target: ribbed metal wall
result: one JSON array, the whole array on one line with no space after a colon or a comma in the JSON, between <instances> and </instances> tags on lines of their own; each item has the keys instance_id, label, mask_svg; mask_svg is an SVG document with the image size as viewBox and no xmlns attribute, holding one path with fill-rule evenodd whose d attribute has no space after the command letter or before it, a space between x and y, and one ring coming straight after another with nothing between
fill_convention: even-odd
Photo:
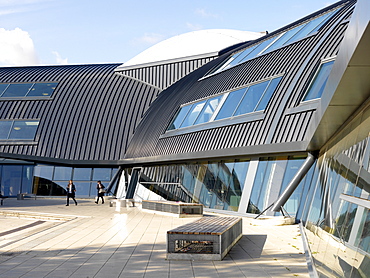
<instances>
[{"instance_id":1,"label":"ribbed metal wall","mask_svg":"<svg viewBox=\"0 0 370 278\"><path fill-rule=\"evenodd\" d=\"M306 137L309 124L315 112L312 108L307 110L289 114L288 109L296 106L301 98L308 83L320 62L324 58L333 57L337 52L347 26L344 20L350 16L355 1L342 1L340 5L347 3L329 21L319 33L286 46L209 77L200 80L210 69L223 61L230 53L223 55L190 74L163 92L148 111L148 117L140 125L128 149L126 156L128 158L156 156L193 152L277 143L301 141ZM283 77L265 112L264 119L256 121L252 120L244 123L220 127L176 136L159 139L166 129L171 119L180 105L189 102L231 90L282 73ZM329 10L334 6L326 8L322 12Z\"/></svg>"},{"instance_id":2,"label":"ribbed metal wall","mask_svg":"<svg viewBox=\"0 0 370 278\"><path fill-rule=\"evenodd\" d=\"M105 64L101 65L59 66L24 67L18 68L0 68L0 82L42 82L57 81L58 85L51 100L0 100L0 119L41 119L36 136L37 145L0 145L0 152L60 159L101 161L106 160L117 160L123 157L129 140L148 107L161 91L141 82L114 73L114 69L120 64Z\"/></svg>"},{"instance_id":3,"label":"ribbed metal wall","mask_svg":"<svg viewBox=\"0 0 370 278\"><path fill-rule=\"evenodd\" d=\"M183 77L188 74L212 60L216 58L215 56L211 57L203 58L199 59L189 60L178 62L163 64L152 66L138 68L134 69L126 70L119 72L120 74L134 78L150 84L163 90L171 85Z\"/></svg>"}]
</instances>

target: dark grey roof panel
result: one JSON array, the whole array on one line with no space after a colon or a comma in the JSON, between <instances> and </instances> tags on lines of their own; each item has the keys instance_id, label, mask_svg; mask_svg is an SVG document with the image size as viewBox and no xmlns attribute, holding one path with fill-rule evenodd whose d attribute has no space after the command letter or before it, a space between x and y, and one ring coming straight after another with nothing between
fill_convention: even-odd
<instances>
[{"instance_id":1,"label":"dark grey roof panel","mask_svg":"<svg viewBox=\"0 0 370 278\"><path fill-rule=\"evenodd\" d=\"M93 160L97 161L108 160L118 160L123 157L129 140L138 124L151 103L161 91L139 81L116 74L114 70L119 64L104 64L100 65L58 66L25 67L17 68L0 68L0 82L37 82L54 81L59 83L50 100L0 100L0 119L41 119L36 136L37 145L8 144L1 143L0 152L14 154L65 160Z\"/></svg>"},{"instance_id":2,"label":"dark grey roof panel","mask_svg":"<svg viewBox=\"0 0 370 278\"><path fill-rule=\"evenodd\" d=\"M126 70L118 72L120 74L131 77L152 85L163 90L171 85L183 77L188 74L212 60L217 57L213 56L211 57L201 58L163 64L151 66L141 67L133 69Z\"/></svg>"}]
</instances>

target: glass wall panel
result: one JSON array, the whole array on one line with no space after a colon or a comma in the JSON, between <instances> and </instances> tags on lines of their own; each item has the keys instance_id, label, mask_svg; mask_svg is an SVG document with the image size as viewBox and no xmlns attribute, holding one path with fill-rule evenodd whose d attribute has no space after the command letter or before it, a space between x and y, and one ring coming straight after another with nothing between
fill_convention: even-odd
<instances>
[{"instance_id":1,"label":"glass wall panel","mask_svg":"<svg viewBox=\"0 0 370 278\"><path fill-rule=\"evenodd\" d=\"M68 181L72 179L72 168L68 167L55 167L54 170L54 175L53 179L55 180L64 181Z\"/></svg>"},{"instance_id":2,"label":"glass wall panel","mask_svg":"<svg viewBox=\"0 0 370 278\"><path fill-rule=\"evenodd\" d=\"M80 196L95 196L97 195L97 191L95 187L95 183L88 182L74 181L74 183L76 187L76 191L75 193L77 197Z\"/></svg>"},{"instance_id":3,"label":"glass wall panel","mask_svg":"<svg viewBox=\"0 0 370 278\"><path fill-rule=\"evenodd\" d=\"M21 192L24 193L33 193L32 189L33 177L33 172L34 166L27 166L25 165L21 167L23 167L22 174L22 185Z\"/></svg>"},{"instance_id":4,"label":"glass wall panel","mask_svg":"<svg viewBox=\"0 0 370 278\"><path fill-rule=\"evenodd\" d=\"M90 168L74 168L73 175L73 180L76 181L81 181L85 180L86 181L90 181L91 179L91 175L92 169Z\"/></svg>"},{"instance_id":5,"label":"glass wall panel","mask_svg":"<svg viewBox=\"0 0 370 278\"><path fill-rule=\"evenodd\" d=\"M96 181L100 180L103 181L107 181L111 180L111 175L112 169L110 168L94 168L93 171L93 179L91 179Z\"/></svg>"},{"instance_id":6,"label":"glass wall panel","mask_svg":"<svg viewBox=\"0 0 370 278\"><path fill-rule=\"evenodd\" d=\"M265 52L274 50L282 46L288 42L298 31L302 29L304 25L300 25L286 32L277 40L270 46L263 52Z\"/></svg>"},{"instance_id":7,"label":"glass wall panel","mask_svg":"<svg viewBox=\"0 0 370 278\"><path fill-rule=\"evenodd\" d=\"M20 193L21 189L22 179L22 166L18 165L3 165L2 169L1 182L1 191L4 196L15 196Z\"/></svg>"}]
</instances>

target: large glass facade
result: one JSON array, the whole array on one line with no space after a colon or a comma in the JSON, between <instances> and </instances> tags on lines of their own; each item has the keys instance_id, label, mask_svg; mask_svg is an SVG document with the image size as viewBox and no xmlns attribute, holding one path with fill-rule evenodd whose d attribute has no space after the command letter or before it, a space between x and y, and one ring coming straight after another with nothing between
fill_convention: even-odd
<instances>
[{"instance_id":1,"label":"large glass facade","mask_svg":"<svg viewBox=\"0 0 370 278\"><path fill-rule=\"evenodd\" d=\"M370 192L370 107L358 115L329 145L324 148L314 170L312 181L305 202L301 205L304 207L301 219L303 220L311 253L318 273L320 277L370 277L370 258L369 254L370 248L370 216L369 212Z\"/></svg>"},{"instance_id":2,"label":"large glass facade","mask_svg":"<svg viewBox=\"0 0 370 278\"><path fill-rule=\"evenodd\" d=\"M199 202L210 208L225 210L237 211L240 201L249 165L249 160L232 160L225 161L177 165L173 165L150 167L145 167L141 173L139 183L168 200L182 201L187 202Z\"/></svg>"},{"instance_id":3,"label":"large glass facade","mask_svg":"<svg viewBox=\"0 0 370 278\"><path fill-rule=\"evenodd\" d=\"M20 165L4 164L0 166L0 193L6 196L15 196L21 193L32 193L32 189L33 165Z\"/></svg>"},{"instance_id":4,"label":"large glass facade","mask_svg":"<svg viewBox=\"0 0 370 278\"><path fill-rule=\"evenodd\" d=\"M43 165L10 165L4 164L0 166L0 193L6 196L13 197L21 193L30 193L42 196L66 196L66 187L71 178L76 186L76 197L93 197L97 195L96 185L97 181L101 180L103 184L107 187L118 169L114 168L77 168ZM111 192L115 192L116 186L111 189Z\"/></svg>"},{"instance_id":5,"label":"large glass facade","mask_svg":"<svg viewBox=\"0 0 370 278\"><path fill-rule=\"evenodd\" d=\"M34 181L33 185L35 194L45 196L62 196L66 195L66 188L68 181L72 179L76 187L76 197L91 197L96 196L97 192L96 187L97 180L101 180L103 184L107 187L110 181L118 169L110 168L79 168L63 167L43 165L36 165L34 171ZM115 189L111 190L114 192Z\"/></svg>"}]
</instances>

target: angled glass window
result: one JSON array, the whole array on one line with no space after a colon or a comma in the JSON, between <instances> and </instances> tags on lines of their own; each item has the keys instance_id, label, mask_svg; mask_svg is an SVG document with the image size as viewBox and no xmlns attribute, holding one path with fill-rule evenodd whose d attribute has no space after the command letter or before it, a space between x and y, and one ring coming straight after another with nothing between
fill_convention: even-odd
<instances>
[{"instance_id":1,"label":"angled glass window","mask_svg":"<svg viewBox=\"0 0 370 278\"><path fill-rule=\"evenodd\" d=\"M242 88L214 97L181 107L167 130L168 131L200 124L214 121L233 117L257 111L264 110L267 106L282 77L280 76L246 87Z\"/></svg>"},{"instance_id":2,"label":"angled glass window","mask_svg":"<svg viewBox=\"0 0 370 278\"><path fill-rule=\"evenodd\" d=\"M13 125L10 132L8 140L9 139L29 139L33 140L35 136L37 128L38 128L39 121L35 120L28 120L26 121L14 121Z\"/></svg>"},{"instance_id":3,"label":"angled glass window","mask_svg":"<svg viewBox=\"0 0 370 278\"><path fill-rule=\"evenodd\" d=\"M324 89L326 84L333 65L334 64L334 60L332 60L332 61L321 64L321 65L308 89L308 90L303 99L303 101L306 101L314 99L321 98Z\"/></svg>"},{"instance_id":4,"label":"angled glass window","mask_svg":"<svg viewBox=\"0 0 370 278\"><path fill-rule=\"evenodd\" d=\"M235 53L228 59L208 74L208 75L220 72L254 58L260 55L279 48L291 43L295 42L309 35L316 33L330 18L337 10L334 10L313 19L307 22L293 28L281 34L272 37L256 45L249 47L244 50L240 52Z\"/></svg>"},{"instance_id":5,"label":"angled glass window","mask_svg":"<svg viewBox=\"0 0 370 278\"><path fill-rule=\"evenodd\" d=\"M195 123L193 124L199 124L207 122L210 120L213 114L221 101L222 95L221 95L214 98L207 100L207 102L204 106Z\"/></svg>"},{"instance_id":6,"label":"angled glass window","mask_svg":"<svg viewBox=\"0 0 370 278\"><path fill-rule=\"evenodd\" d=\"M280 77L272 79L267 89L264 94L260 100L256 109L254 110L256 111L265 110L270 100L282 77Z\"/></svg>"},{"instance_id":7,"label":"angled glass window","mask_svg":"<svg viewBox=\"0 0 370 278\"><path fill-rule=\"evenodd\" d=\"M180 126L181 128L193 125L198 116L206 102L205 99L204 101L196 103L193 104L191 109Z\"/></svg>"},{"instance_id":8,"label":"angled glass window","mask_svg":"<svg viewBox=\"0 0 370 278\"><path fill-rule=\"evenodd\" d=\"M57 85L57 83L35 83L27 95L27 97L33 97L37 96L46 97L50 97L52 94Z\"/></svg>"},{"instance_id":9,"label":"angled glass window","mask_svg":"<svg viewBox=\"0 0 370 278\"><path fill-rule=\"evenodd\" d=\"M243 88L229 93L226 100L225 101L218 113L215 119L216 120L232 117L241 100L245 93L247 89L248 88Z\"/></svg>"},{"instance_id":10,"label":"angled glass window","mask_svg":"<svg viewBox=\"0 0 370 278\"><path fill-rule=\"evenodd\" d=\"M180 108L179 112L178 112L170 126L169 125L168 130L176 129L180 128L181 125L184 119L188 113L192 106L193 105L188 105Z\"/></svg>"},{"instance_id":11,"label":"angled glass window","mask_svg":"<svg viewBox=\"0 0 370 278\"><path fill-rule=\"evenodd\" d=\"M9 85L3 94L2 97L22 97L26 96L32 85L32 83L27 83L29 84L9 84Z\"/></svg>"},{"instance_id":12,"label":"angled glass window","mask_svg":"<svg viewBox=\"0 0 370 278\"><path fill-rule=\"evenodd\" d=\"M46 98L50 97L54 91L58 83L56 82L44 82L40 83L0 83L0 98L28 98L26 97Z\"/></svg>"},{"instance_id":13,"label":"angled glass window","mask_svg":"<svg viewBox=\"0 0 370 278\"><path fill-rule=\"evenodd\" d=\"M249 113L254 111L256 106L261 98L261 97L266 89L270 81L266 81L261 83L250 86L245 95L239 106L234 114L234 116L236 116Z\"/></svg>"},{"instance_id":14,"label":"angled glass window","mask_svg":"<svg viewBox=\"0 0 370 278\"><path fill-rule=\"evenodd\" d=\"M0 97L1 97L3 93L8 86L10 84L0 84Z\"/></svg>"},{"instance_id":15,"label":"angled glass window","mask_svg":"<svg viewBox=\"0 0 370 278\"><path fill-rule=\"evenodd\" d=\"M12 125L13 121L0 121L0 139L8 139L10 130Z\"/></svg>"},{"instance_id":16,"label":"angled glass window","mask_svg":"<svg viewBox=\"0 0 370 278\"><path fill-rule=\"evenodd\" d=\"M3 120L5 121L0 121L0 139L7 140L34 140L35 135L39 124L39 120Z\"/></svg>"}]
</instances>

